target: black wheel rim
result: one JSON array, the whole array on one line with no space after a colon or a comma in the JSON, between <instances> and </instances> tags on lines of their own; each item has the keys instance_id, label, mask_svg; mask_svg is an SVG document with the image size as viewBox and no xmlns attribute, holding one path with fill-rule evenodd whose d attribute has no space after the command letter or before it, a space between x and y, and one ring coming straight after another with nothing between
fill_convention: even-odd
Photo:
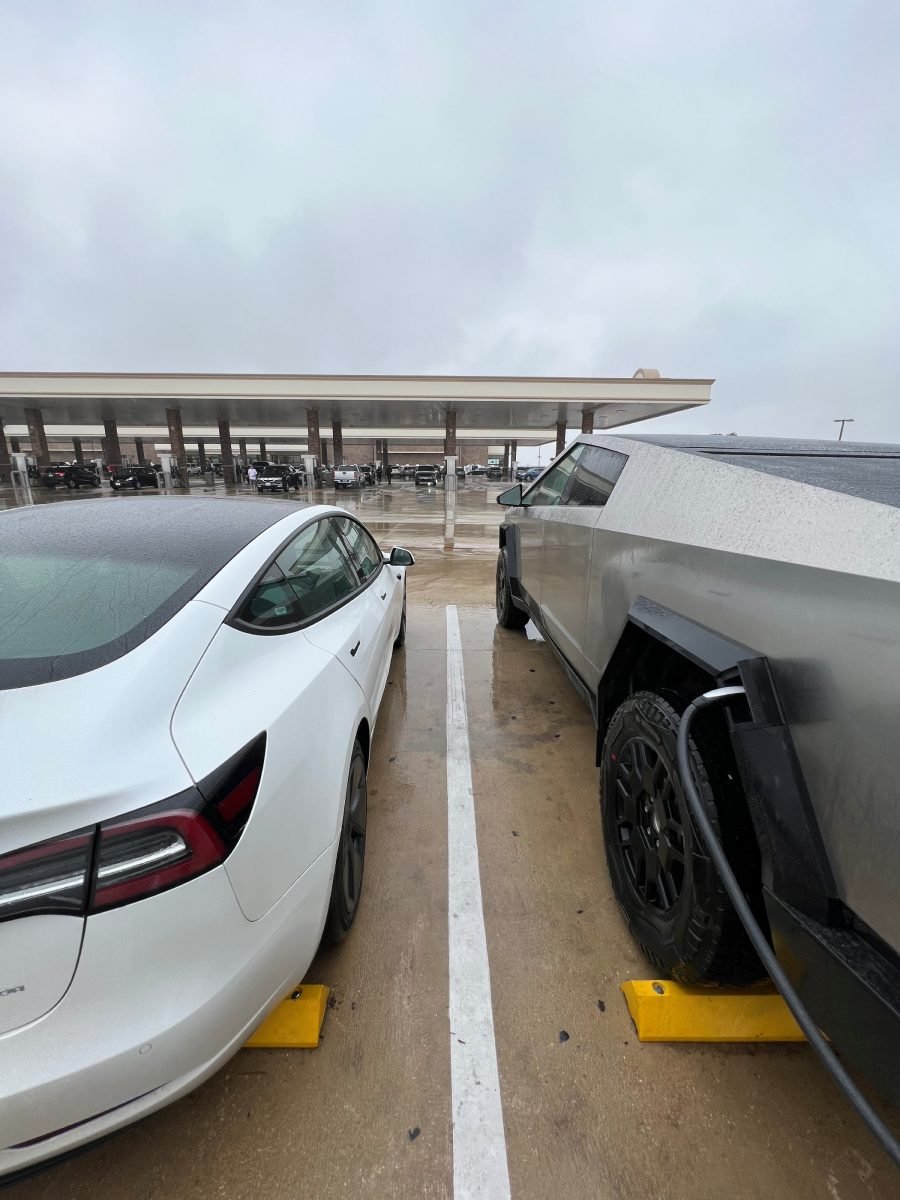
<instances>
[{"instance_id":1,"label":"black wheel rim","mask_svg":"<svg viewBox=\"0 0 900 1200\"><path fill-rule=\"evenodd\" d=\"M358 904L361 892L364 865L367 815L367 789L365 764L358 754L353 761L350 772L342 849L343 859L342 868L343 898L347 912L353 912Z\"/></svg>"},{"instance_id":2,"label":"black wheel rim","mask_svg":"<svg viewBox=\"0 0 900 1200\"><path fill-rule=\"evenodd\" d=\"M502 613L504 607L506 588L506 572L504 560L501 556L498 560L496 583L496 605L498 614Z\"/></svg>"},{"instance_id":3,"label":"black wheel rim","mask_svg":"<svg viewBox=\"0 0 900 1200\"><path fill-rule=\"evenodd\" d=\"M668 763L652 744L636 736L628 741L617 751L614 764L614 803L616 843L628 880L643 904L668 916L677 903L684 884L686 861L685 837L682 814L672 772Z\"/></svg>"}]
</instances>

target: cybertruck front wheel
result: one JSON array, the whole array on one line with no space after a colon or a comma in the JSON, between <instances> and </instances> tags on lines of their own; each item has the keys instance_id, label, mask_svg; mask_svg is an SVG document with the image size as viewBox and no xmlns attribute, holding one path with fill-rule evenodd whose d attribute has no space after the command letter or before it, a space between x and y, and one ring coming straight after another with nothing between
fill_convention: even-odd
<instances>
[{"instance_id":1,"label":"cybertruck front wheel","mask_svg":"<svg viewBox=\"0 0 900 1200\"><path fill-rule=\"evenodd\" d=\"M517 608L514 603L511 591L506 550L501 548L498 557L496 576L496 611L498 623L505 628L514 629L521 629L528 623L529 614Z\"/></svg>"}]
</instances>

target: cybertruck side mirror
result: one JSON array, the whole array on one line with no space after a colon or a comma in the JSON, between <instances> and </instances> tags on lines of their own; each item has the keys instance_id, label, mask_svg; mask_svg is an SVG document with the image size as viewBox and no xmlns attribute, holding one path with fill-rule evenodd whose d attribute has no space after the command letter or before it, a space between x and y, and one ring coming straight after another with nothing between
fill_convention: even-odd
<instances>
[{"instance_id":1,"label":"cybertruck side mirror","mask_svg":"<svg viewBox=\"0 0 900 1200\"><path fill-rule=\"evenodd\" d=\"M506 506L523 506L523 487L520 482L497 496L497 503Z\"/></svg>"}]
</instances>

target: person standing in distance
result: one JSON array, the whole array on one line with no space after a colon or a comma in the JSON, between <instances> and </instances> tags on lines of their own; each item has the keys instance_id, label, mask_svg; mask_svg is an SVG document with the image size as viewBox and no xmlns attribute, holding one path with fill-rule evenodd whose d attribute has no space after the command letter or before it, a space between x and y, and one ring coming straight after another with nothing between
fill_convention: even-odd
<instances>
[{"instance_id":1,"label":"person standing in distance","mask_svg":"<svg viewBox=\"0 0 900 1200\"><path fill-rule=\"evenodd\" d=\"M256 485L257 475L257 470L254 465L250 465L247 471L247 478L251 489Z\"/></svg>"}]
</instances>

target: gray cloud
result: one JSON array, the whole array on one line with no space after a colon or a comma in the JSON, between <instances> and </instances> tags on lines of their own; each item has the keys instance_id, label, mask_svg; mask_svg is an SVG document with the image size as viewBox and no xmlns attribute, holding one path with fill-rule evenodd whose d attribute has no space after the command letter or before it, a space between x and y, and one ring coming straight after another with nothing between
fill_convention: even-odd
<instances>
[{"instance_id":1,"label":"gray cloud","mask_svg":"<svg viewBox=\"0 0 900 1200\"><path fill-rule=\"evenodd\" d=\"M1 0L0 27L0 364L3 369L418 371L626 374L645 364L670 375L717 376L710 410L667 420L666 427L828 436L833 416L853 415L858 438L900 440L900 261L899 98L900 10L889 0L844 5L636 0L629 5L597 2L357 0L342 3L27 3Z\"/></svg>"}]
</instances>

